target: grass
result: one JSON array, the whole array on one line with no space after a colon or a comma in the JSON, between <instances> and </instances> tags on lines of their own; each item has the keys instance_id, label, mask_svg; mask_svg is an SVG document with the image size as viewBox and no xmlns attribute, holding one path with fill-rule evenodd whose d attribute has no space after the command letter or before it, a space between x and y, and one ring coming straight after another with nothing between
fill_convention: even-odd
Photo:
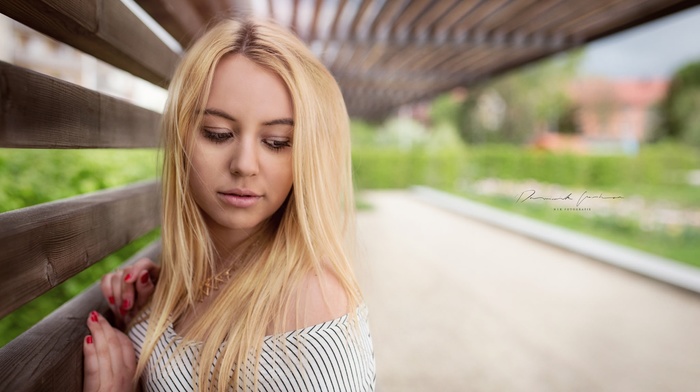
<instances>
[{"instance_id":1,"label":"grass","mask_svg":"<svg viewBox=\"0 0 700 392\"><path fill-rule=\"evenodd\" d=\"M633 248L681 262L688 265L700 268L700 230L686 227L665 231L658 230L646 231L641 229L635 220L591 215L586 217L585 212L569 211L555 211L552 206L534 203L515 203L513 198L501 197L490 197L461 192L460 196L504 210L563 227L615 243Z\"/></svg>"}]
</instances>

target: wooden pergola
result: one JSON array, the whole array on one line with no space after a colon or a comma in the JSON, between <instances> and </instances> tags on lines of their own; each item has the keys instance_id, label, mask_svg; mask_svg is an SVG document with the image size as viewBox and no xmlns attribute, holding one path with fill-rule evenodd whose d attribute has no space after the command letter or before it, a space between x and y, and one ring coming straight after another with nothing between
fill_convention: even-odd
<instances>
[{"instance_id":1,"label":"wooden pergola","mask_svg":"<svg viewBox=\"0 0 700 392\"><path fill-rule=\"evenodd\" d=\"M207 22L216 17L247 14L274 19L296 31L333 73L342 88L350 115L367 118L384 118L400 105L426 99L458 86L469 86L516 67L698 4L696 0L326 0L135 0L185 48L200 32Z\"/></svg>"},{"instance_id":2,"label":"wooden pergola","mask_svg":"<svg viewBox=\"0 0 700 392\"><path fill-rule=\"evenodd\" d=\"M249 15L273 18L295 30L333 73L342 88L351 116L369 119L382 119L403 104L420 101L459 86L468 87L513 68L590 41L696 5L698 0L135 0L148 14L185 48L214 18ZM154 180L0 213L0 319L90 266L160 225L158 182ZM78 149L83 148L158 148L160 114L117 98L15 65L0 61L0 148ZM120 0L1 0L1 14L145 80L166 87L182 52L163 42L127 3ZM0 391L82 390L82 342L86 334L85 319L90 310L109 312L97 286L91 287L0 349ZM160 246L157 241L134 256L132 262L142 256L158 259Z\"/></svg>"}]
</instances>

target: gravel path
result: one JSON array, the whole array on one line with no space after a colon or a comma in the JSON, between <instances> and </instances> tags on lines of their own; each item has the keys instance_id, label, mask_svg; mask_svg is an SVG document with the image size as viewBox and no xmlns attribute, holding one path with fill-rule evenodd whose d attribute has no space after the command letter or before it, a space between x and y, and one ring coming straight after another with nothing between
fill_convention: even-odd
<instances>
[{"instance_id":1,"label":"gravel path","mask_svg":"<svg viewBox=\"0 0 700 392\"><path fill-rule=\"evenodd\" d=\"M700 391L700 296L656 282L596 261L477 222L448 213L418 201L407 192L369 192L361 197L374 206L373 210L360 212L358 218L360 248L358 269L368 303L378 369L377 391L402 391Z\"/></svg>"}]
</instances>

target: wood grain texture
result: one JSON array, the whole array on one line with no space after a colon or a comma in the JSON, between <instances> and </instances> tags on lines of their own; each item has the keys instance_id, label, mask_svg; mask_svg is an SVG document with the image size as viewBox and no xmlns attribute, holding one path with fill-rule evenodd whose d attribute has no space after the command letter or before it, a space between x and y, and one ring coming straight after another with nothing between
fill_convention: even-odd
<instances>
[{"instance_id":1,"label":"wood grain texture","mask_svg":"<svg viewBox=\"0 0 700 392\"><path fill-rule=\"evenodd\" d=\"M0 62L0 147L27 148L144 148L157 147L160 141L158 132L160 119L160 114L103 94L57 79L5 63Z\"/></svg>"},{"instance_id":2,"label":"wood grain texture","mask_svg":"<svg viewBox=\"0 0 700 392\"><path fill-rule=\"evenodd\" d=\"M204 21L191 3L186 0L136 0L136 2L176 40L185 48L203 31Z\"/></svg>"},{"instance_id":3,"label":"wood grain texture","mask_svg":"<svg viewBox=\"0 0 700 392\"><path fill-rule=\"evenodd\" d=\"M17 392L32 391L82 391L83 383L83 354L82 350L83 340L89 333L86 324L90 311L95 310L108 316L109 308L101 293L99 285L95 284L65 304L27 331L0 349L0 390ZM141 250L123 265L128 265L143 257L148 257L158 262L161 250L160 239Z\"/></svg>"},{"instance_id":4,"label":"wood grain texture","mask_svg":"<svg viewBox=\"0 0 700 392\"><path fill-rule=\"evenodd\" d=\"M0 12L40 32L74 47L97 58L160 86L167 86L180 56L166 45L119 0L32 0L30 1L0 1Z\"/></svg>"},{"instance_id":5,"label":"wood grain texture","mask_svg":"<svg viewBox=\"0 0 700 392\"><path fill-rule=\"evenodd\" d=\"M157 181L147 181L120 188L103 191L8 212L0 214L0 296L0 318L19 307L155 228L160 224L160 200Z\"/></svg>"}]
</instances>

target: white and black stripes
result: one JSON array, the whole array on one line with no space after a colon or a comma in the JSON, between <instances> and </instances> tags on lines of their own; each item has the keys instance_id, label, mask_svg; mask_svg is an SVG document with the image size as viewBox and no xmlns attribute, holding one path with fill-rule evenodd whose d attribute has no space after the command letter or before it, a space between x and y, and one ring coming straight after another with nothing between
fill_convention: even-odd
<instances>
[{"instance_id":1,"label":"white and black stripes","mask_svg":"<svg viewBox=\"0 0 700 392\"><path fill-rule=\"evenodd\" d=\"M373 391L375 383L375 361L367 317L367 308L362 306L357 309L356 317L345 315L337 319L274 337L270 336L266 337L263 342L258 372L257 390L262 392L293 391ZM194 346L185 348L183 355L172 357L182 339L175 332L171 323L158 341L155 349L148 362L142 381L145 391L194 391L193 364L198 358L198 348ZM133 326L128 335L134 344L137 355L140 355L149 321L145 320ZM254 367L253 359L249 358L249 370Z\"/></svg>"}]
</instances>

